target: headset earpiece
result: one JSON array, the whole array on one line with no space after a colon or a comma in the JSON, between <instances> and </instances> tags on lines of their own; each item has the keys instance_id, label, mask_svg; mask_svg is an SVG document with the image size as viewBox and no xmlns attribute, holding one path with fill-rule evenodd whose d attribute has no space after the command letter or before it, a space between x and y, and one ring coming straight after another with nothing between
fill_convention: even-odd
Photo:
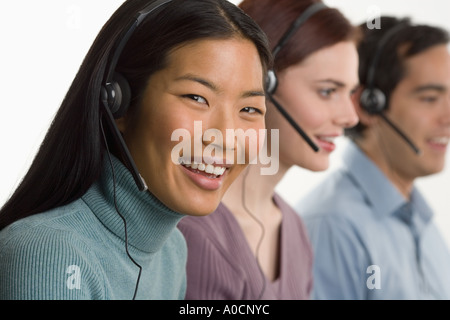
<instances>
[{"instance_id":1,"label":"headset earpiece","mask_svg":"<svg viewBox=\"0 0 450 320\"><path fill-rule=\"evenodd\" d=\"M360 98L360 104L363 109L370 114L380 114L385 110L386 106L386 97L384 93L380 90L376 88L367 88L362 91Z\"/></svg>"},{"instance_id":2,"label":"headset earpiece","mask_svg":"<svg viewBox=\"0 0 450 320\"><path fill-rule=\"evenodd\" d=\"M380 114L385 111L387 107L386 102L386 96L380 89L376 88L375 83L375 77L378 66L379 61L381 57L383 50L390 39L398 32L407 26L401 23L391 28L383 35L379 41L374 54L372 60L368 66L368 70L366 79L365 83L366 87L361 94L360 99L361 107L365 110L370 114Z\"/></svg>"},{"instance_id":3,"label":"headset earpiece","mask_svg":"<svg viewBox=\"0 0 450 320\"><path fill-rule=\"evenodd\" d=\"M266 85L266 89L267 93L272 94L275 92L278 84L278 81L275 73L273 70L269 70L267 74Z\"/></svg>"},{"instance_id":4,"label":"headset earpiece","mask_svg":"<svg viewBox=\"0 0 450 320\"><path fill-rule=\"evenodd\" d=\"M102 87L102 99L106 99L107 104L115 120L125 115L129 105L131 97L131 90L128 82L124 76L119 73L115 72L113 76L113 80L109 83Z\"/></svg>"}]
</instances>

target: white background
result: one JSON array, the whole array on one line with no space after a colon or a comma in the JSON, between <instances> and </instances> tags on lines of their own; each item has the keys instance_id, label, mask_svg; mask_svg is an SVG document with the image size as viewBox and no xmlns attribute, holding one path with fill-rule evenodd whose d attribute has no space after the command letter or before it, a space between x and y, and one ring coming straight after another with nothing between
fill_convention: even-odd
<instances>
[{"instance_id":1,"label":"white background","mask_svg":"<svg viewBox=\"0 0 450 320\"><path fill-rule=\"evenodd\" d=\"M0 206L4 203L12 191L17 185L30 164L49 125L85 55L95 37L102 26L123 0L22 0L22 1L0 1L0 33L1 37L0 62L0 91L2 116L0 121L0 148L1 152L0 179ZM413 21L427 23L450 29L450 0L323 0L330 6L338 8L353 22L358 24L372 18L374 13L388 14L411 17ZM448 157L446 170L439 174L418 180L418 185L436 212L435 219L450 245L450 157ZM295 167L290 170L276 189L293 206L311 187L324 178L326 172L314 173ZM340 164L340 150L346 141L343 137L338 143L338 149L332 156L332 165L331 170Z\"/></svg>"}]
</instances>

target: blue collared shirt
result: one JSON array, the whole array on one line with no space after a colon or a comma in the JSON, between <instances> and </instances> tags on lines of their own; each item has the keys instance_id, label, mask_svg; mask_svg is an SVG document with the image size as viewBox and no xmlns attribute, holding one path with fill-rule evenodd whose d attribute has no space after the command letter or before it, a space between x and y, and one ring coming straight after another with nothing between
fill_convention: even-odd
<instances>
[{"instance_id":1,"label":"blue collared shirt","mask_svg":"<svg viewBox=\"0 0 450 320\"><path fill-rule=\"evenodd\" d=\"M305 221L314 251L314 278L313 299L450 299L450 253L444 240L432 219L432 211L418 190L414 187L408 202L379 169L352 141L344 152L343 166L329 174L323 182L297 203L296 209Z\"/></svg>"}]
</instances>

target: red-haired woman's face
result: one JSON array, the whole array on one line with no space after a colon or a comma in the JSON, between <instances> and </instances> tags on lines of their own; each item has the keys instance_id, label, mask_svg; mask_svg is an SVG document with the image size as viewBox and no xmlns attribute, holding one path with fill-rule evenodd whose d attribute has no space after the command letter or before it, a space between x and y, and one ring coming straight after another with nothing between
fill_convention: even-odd
<instances>
[{"instance_id":1,"label":"red-haired woman's face","mask_svg":"<svg viewBox=\"0 0 450 320\"><path fill-rule=\"evenodd\" d=\"M278 73L279 84L274 96L320 149L316 153L271 104L266 115L266 129L280 129L279 148L280 166L288 167L295 165L314 171L321 171L329 168L329 157L336 147L335 139L343 134L344 129L356 125L358 120L351 98L359 82L358 77L358 55L355 44L350 41L344 41L314 52L299 64L290 67Z\"/></svg>"}]
</instances>

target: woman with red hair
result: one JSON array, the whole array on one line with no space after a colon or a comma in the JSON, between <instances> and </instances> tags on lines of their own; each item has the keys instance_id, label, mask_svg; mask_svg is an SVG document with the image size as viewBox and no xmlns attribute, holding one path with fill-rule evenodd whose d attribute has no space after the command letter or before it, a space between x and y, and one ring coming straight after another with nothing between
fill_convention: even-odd
<instances>
[{"instance_id":1,"label":"woman with red hair","mask_svg":"<svg viewBox=\"0 0 450 320\"><path fill-rule=\"evenodd\" d=\"M291 167L296 165L312 171L323 171L329 167L329 157L335 148L334 139L344 134L344 129L354 126L358 119L352 104L351 97L358 84L358 56L356 45L359 37L357 30L338 10L327 7L322 2L309 0L244 0L239 6L258 23L268 36L274 59L274 64L267 81L266 91L267 99L266 127L268 131L266 142L272 161L278 161L277 169L262 175L267 166L261 163L249 166L230 187L216 211L208 217L196 218L188 217L180 222L179 227L185 236L188 247L187 280L187 299L309 299L313 283L312 270L313 254L304 225L300 217L275 191L275 187Z\"/></svg>"}]
</instances>

